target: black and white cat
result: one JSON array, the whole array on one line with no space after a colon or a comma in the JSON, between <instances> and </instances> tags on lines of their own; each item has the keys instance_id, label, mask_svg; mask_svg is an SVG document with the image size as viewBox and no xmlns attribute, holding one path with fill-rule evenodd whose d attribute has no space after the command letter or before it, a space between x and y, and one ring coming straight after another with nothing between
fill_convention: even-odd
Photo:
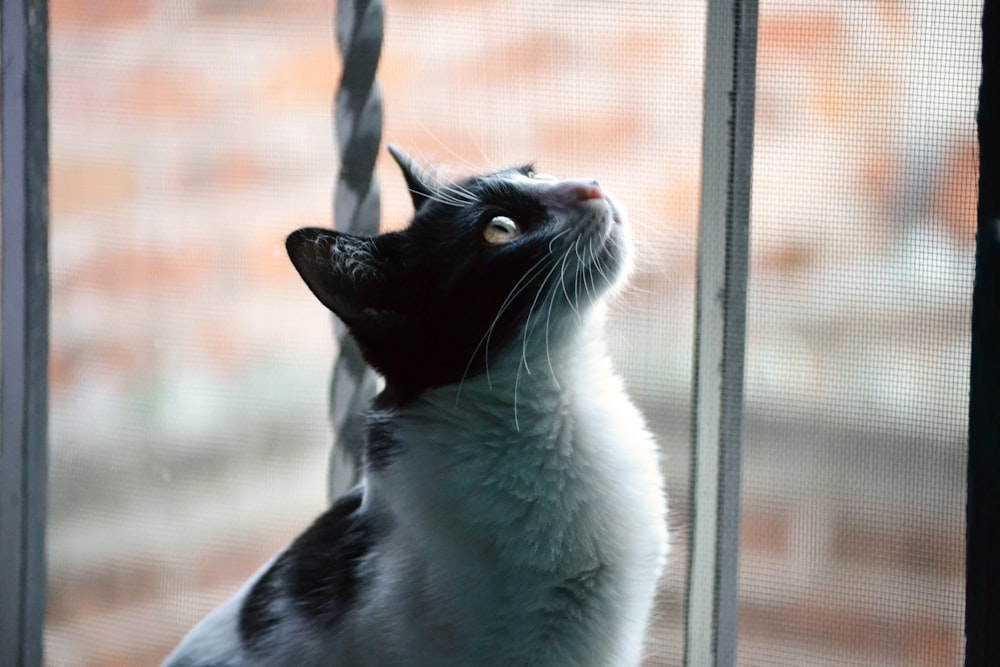
<instances>
[{"instance_id":1,"label":"black and white cat","mask_svg":"<svg viewBox=\"0 0 1000 667\"><path fill-rule=\"evenodd\" d=\"M666 509L655 443L611 366L603 337L605 301L626 277L631 259L626 219L612 198L593 180L557 180L522 166L445 184L390 147L403 170L417 212L407 229L366 239L317 228L296 230L286 241L291 260L315 296L345 322L367 360L386 380L368 416L364 479L255 576L233 598L202 621L164 663L170 667L551 666L622 666L639 664L657 581L667 556Z\"/></svg>"}]
</instances>

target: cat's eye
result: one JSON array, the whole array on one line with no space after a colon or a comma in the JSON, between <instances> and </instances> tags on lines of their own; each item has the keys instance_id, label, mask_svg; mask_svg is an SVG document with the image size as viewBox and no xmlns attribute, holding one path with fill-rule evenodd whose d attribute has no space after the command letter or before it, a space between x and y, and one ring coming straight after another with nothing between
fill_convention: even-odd
<instances>
[{"instance_id":1,"label":"cat's eye","mask_svg":"<svg viewBox=\"0 0 1000 667\"><path fill-rule=\"evenodd\" d=\"M542 181L557 181L558 179L550 174L544 173L536 173L532 172L530 175L531 179Z\"/></svg>"},{"instance_id":2,"label":"cat's eye","mask_svg":"<svg viewBox=\"0 0 1000 667\"><path fill-rule=\"evenodd\" d=\"M516 222L509 217L500 215L492 218L484 230L484 238L488 243L496 245L507 243L520 235L520 230Z\"/></svg>"}]
</instances>

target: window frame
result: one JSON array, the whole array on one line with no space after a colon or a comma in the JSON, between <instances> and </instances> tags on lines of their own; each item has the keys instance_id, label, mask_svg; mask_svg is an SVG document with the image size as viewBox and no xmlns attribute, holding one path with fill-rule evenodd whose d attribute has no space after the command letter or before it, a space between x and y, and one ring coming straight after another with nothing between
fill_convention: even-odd
<instances>
[{"instance_id":1,"label":"window frame","mask_svg":"<svg viewBox=\"0 0 1000 667\"><path fill-rule=\"evenodd\" d=\"M686 580L685 665L735 665L738 603L738 574L743 436L743 389L756 62L757 0L710 0L707 7L702 154L702 182L698 230L695 323L693 369L688 563Z\"/></svg>"},{"instance_id":2,"label":"window frame","mask_svg":"<svg viewBox=\"0 0 1000 667\"><path fill-rule=\"evenodd\" d=\"M978 116L980 171L977 224L975 273L972 304L966 528L966 644L965 663L967 667L983 667L1000 664L1000 556L1000 423L997 408L1000 404L1000 42L1000 6L995 2L985 1L982 24L982 75Z\"/></svg>"},{"instance_id":3,"label":"window frame","mask_svg":"<svg viewBox=\"0 0 1000 667\"><path fill-rule=\"evenodd\" d=\"M0 17L2 33L2 239L2 307L0 332L2 421L0 425L0 591L0 665L41 665L46 583L45 537L47 462L48 266L48 80L47 45L48 9L46 0L5 0Z\"/></svg>"},{"instance_id":4,"label":"window frame","mask_svg":"<svg viewBox=\"0 0 1000 667\"><path fill-rule=\"evenodd\" d=\"M709 0L707 7L703 147L703 180L698 248L698 285L692 433L691 545L688 575L685 660L690 665L733 665L736 659L740 484L743 423L743 365L753 130L757 0ZM48 270L48 0L7 0L2 5L2 247L0 438L0 591L0 665L41 665L46 585L45 560L49 295ZM1000 427L995 406L1000 405L1000 108L1000 5L985 1L983 13L983 75L979 110L980 186L970 368L966 589L966 666L1000 664L1000 534ZM356 17L351 0L339 0L338 17ZM381 1L369 4L381 22Z\"/></svg>"}]
</instances>

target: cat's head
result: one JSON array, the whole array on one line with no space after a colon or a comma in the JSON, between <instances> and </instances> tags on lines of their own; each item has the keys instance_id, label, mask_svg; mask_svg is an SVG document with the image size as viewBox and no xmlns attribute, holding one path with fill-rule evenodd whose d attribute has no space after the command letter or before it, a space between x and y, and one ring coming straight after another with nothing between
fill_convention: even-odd
<instances>
[{"instance_id":1,"label":"cat's head","mask_svg":"<svg viewBox=\"0 0 1000 667\"><path fill-rule=\"evenodd\" d=\"M628 263L629 251L622 212L594 180L560 180L534 172L528 165L443 184L392 146L390 151L402 169L416 209L408 228L366 239L321 228L303 228L289 235L286 245L292 262L312 292L348 326L368 363L386 378L387 386L402 398L413 396L425 389L452 384L481 373L514 346L519 356L544 345L547 356L572 339L571 332L582 326L588 310L620 279Z\"/></svg>"}]
</instances>

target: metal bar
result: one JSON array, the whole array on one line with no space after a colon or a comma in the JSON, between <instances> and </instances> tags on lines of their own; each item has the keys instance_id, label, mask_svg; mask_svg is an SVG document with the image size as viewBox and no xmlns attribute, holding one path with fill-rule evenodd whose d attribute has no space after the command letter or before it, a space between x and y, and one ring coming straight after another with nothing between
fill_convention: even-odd
<instances>
[{"instance_id":1,"label":"metal bar","mask_svg":"<svg viewBox=\"0 0 1000 667\"><path fill-rule=\"evenodd\" d=\"M1000 664L1000 523L1000 420L997 409L1000 404L1000 3L987 1L984 6L982 25L982 77L978 115L980 158L980 172L975 280L973 291L970 374L969 431L967 481L966 644L965 664L969 667L985 667Z\"/></svg>"},{"instance_id":2,"label":"metal bar","mask_svg":"<svg viewBox=\"0 0 1000 667\"><path fill-rule=\"evenodd\" d=\"M2 305L0 309L0 359L2 423L0 427L0 665L32 666L41 664L46 572L44 542L45 527L48 311L47 221L48 217L47 0L4 0L0 17L2 32L2 135Z\"/></svg>"},{"instance_id":3,"label":"metal bar","mask_svg":"<svg viewBox=\"0 0 1000 667\"><path fill-rule=\"evenodd\" d=\"M382 98L376 75L383 39L384 10L382 0L338 0L336 31L342 56L342 74L335 100L335 132L340 152L341 168L336 187L334 203L335 228L339 231L365 236L378 234L380 214L380 194L374 170L381 141L382 123ZM335 328L339 351L331 379L330 410L335 436L328 469L328 488L330 500L336 499L360 480L364 441L364 415L376 390L376 375L363 360L359 348L342 323L337 320Z\"/></svg>"},{"instance_id":4,"label":"metal bar","mask_svg":"<svg viewBox=\"0 0 1000 667\"><path fill-rule=\"evenodd\" d=\"M736 652L740 494L743 428L743 369L754 108L757 0L709 0L707 12L701 209L699 229L694 376L692 408L691 529L688 565L685 664L693 667L734 665Z\"/></svg>"}]
</instances>

